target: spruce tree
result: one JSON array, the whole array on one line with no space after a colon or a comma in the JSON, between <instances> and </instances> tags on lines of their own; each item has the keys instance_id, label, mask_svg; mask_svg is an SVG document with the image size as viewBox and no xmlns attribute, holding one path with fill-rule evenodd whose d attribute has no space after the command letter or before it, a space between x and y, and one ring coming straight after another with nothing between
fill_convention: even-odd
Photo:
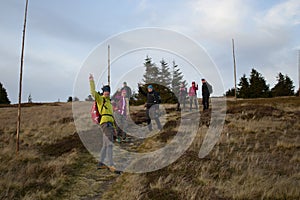
<instances>
[{"instance_id":1,"label":"spruce tree","mask_svg":"<svg viewBox=\"0 0 300 200\"><path fill-rule=\"evenodd\" d=\"M0 83L0 104L10 104L10 99L9 101L8 96L6 90L3 86L1 82Z\"/></svg>"},{"instance_id":2,"label":"spruce tree","mask_svg":"<svg viewBox=\"0 0 300 200\"><path fill-rule=\"evenodd\" d=\"M286 74L285 76L281 73L279 73L277 77L277 82L275 86L271 89L272 94L274 97L277 96L290 96L294 95L294 89L293 82Z\"/></svg>"},{"instance_id":3,"label":"spruce tree","mask_svg":"<svg viewBox=\"0 0 300 200\"><path fill-rule=\"evenodd\" d=\"M266 81L262 75L263 74L261 74L253 68L250 75L249 81L250 85L249 90L249 98L263 98L270 97L270 92L269 87L266 83Z\"/></svg>"},{"instance_id":4,"label":"spruce tree","mask_svg":"<svg viewBox=\"0 0 300 200\"><path fill-rule=\"evenodd\" d=\"M161 66L158 76L159 80L159 84L169 89L170 89L172 80L171 77L171 75L169 67L167 62L163 59L160 62Z\"/></svg>"},{"instance_id":5,"label":"spruce tree","mask_svg":"<svg viewBox=\"0 0 300 200\"><path fill-rule=\"evenodd\" d=\"M226 97L234 97L235 95L235 88L230 88L232 89L228 89L225 94Z\"/></svg>"},{"instance_id":6,"label":"spruce tree","mask_svg":"<svg viewBox=\"0 0 300 200\"><path fill-rule=\"evenodd\" d=\"M159 70L154 63L153 63L151 58L147 56L144 63L144 67L146 68L145 70L145 74L143 75L144 79L143 77L143 82L146 84L155 83L159 83L158 74L159 76Z\"/></svg>"},{"instance_id":7,"label":"spruce tree","mask_svg":"<svg viewBox=\"0 0 300 200\"><path fill-rule=\"evenodd\" d=\"M247 78L245 74L240 78L240 83L238 85L239 87L237 89L237 97L242 98L248 98L249 96L249 88L250 86Z\"/></svg>"},{"instance_id":8,"label":"spruce tree","mask_svg":"<svg viewBox=\"0 0 300 200\"><path fill-rule=\"evenodd\" d=\"M176 95L180 94L179 93L179 91L181 83L183 83L186 88L187 84L185 80L183 80L183 75L178 66L175 62L174 60L173 62L172 79L171 86L172 92Z\"/></svg>"}]
</instances>

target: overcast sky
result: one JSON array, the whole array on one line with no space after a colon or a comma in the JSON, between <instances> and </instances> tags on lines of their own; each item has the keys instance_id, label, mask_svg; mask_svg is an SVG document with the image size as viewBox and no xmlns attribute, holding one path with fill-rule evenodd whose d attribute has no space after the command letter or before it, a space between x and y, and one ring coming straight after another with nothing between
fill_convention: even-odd
<instances>
[{"instance_id":1,"label":"overcast sky","mask_svg":"<svg viewBox=\"0 0 300 200\"><path fill-rule=\"evenodd\" d=\"M73 95L74 83L83 64L93 50L101 43L111 37L122 32L145 27L153 27L164 28L178 32L192 39L204 48L218 68L223 79L225 90L233 87L233 67L231 39L235 39L237 70L238 79L245 73L248 77L252 68L257 69L266 79L272 88L276 81L276 77L279 72L286 74L294 81L294 84L298 90L298 49L300 49L300 0L180 0L167 1L151 0L125 0L121 1L87 0L29 0L24 63L23 92L23 102L27 102L27 97L31 93L34 102L41 102L66 101L68 97ZM22 33L24 16L25 0L0 0L0 81L6 89L12 103L17 103ZM216 95L222 95L225 91L216 91ZM115 46L111 46L111 51L114 51ZM171 64L172 60L166 60ZM200 82L201 77L196 81ZM193 80L186 80L190 83ZM142 67L143 60L140 61ZM86 96L90 93L86 91Z\"/></svg>"}]
</instances>

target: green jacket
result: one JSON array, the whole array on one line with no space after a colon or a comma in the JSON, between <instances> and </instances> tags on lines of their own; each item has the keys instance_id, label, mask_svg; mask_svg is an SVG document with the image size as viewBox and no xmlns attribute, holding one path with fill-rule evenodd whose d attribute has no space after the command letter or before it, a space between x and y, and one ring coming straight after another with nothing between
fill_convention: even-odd
<instances>
[{"instance_id":1,"label":"green jacket","mask_svg":"<svg viewBox=\"0 0 300 200\"><path fill-rule=\"evenodd\" d=\"M100 125L107 122L110 122L114 124L113 111L112 105L109 97L106 97L100 95L95 89L95 84L93 80L90 81L90 86L91 94L94 98L96 100L98 109L101 115L103 115L101 118ZM101 110L104 100L105 97L105 103L104 106L101 113ZM112 116L110 116L104 115L102 114L108 114Z\"/></svg>"}]
</instances>

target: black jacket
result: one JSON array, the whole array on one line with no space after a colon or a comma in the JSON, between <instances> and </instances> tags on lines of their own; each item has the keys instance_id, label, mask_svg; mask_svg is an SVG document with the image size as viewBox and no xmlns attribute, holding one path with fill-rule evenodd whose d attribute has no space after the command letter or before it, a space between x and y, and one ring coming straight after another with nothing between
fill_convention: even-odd
<instances>
[{"instance_id":1,"label":"black jacket","mask_svg":"<svg viewBox=\"0 0 300 200\"><path fill-rule=\"evenodd\" d=\"M143 91L143 90L140 86L139 88L139 92L147 98L146 105L147 109L149 109L152 105L161 103L161 101L159 93L153 90L152 92L147 92L147 93Z\"/></svg>"},{"instance_id":2,"label":"black jacket","mask_svg":"<svg viewBox=\"0 0 300 200\"><path fill-rule=\"evenodd\" d=\"M202 96L205 97L209 97L210 95L210 93L208 87L206 83L203 83L202 86Z\"/></svg>"}]
</instances>

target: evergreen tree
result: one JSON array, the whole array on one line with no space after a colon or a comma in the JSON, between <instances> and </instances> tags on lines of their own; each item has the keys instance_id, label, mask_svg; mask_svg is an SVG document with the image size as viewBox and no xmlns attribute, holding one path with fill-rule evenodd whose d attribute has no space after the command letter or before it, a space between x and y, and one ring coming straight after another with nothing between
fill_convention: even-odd
<instances>
[{"instance_id":1,"label":"evergreen tree","mask_svg":"<svg viewBox=\"0 0 300 200\"><path fill-rule=\"evenodd\" d=\"M293 82L286 74L285 76L281 73L279 73L277 77L277 83L271 90L273 96L290 96L294 95L294 89Z\"/></svg>"},{"instance_id":2,"label":"evergreen tree","mask_svg":"<svg viewBox=\"0 0 300 200\"><path fill-rule=\"evenodd\" d=\"M153 62L152 64L152 59L147 55L146 59L145 60L144 65L146 69L145 70L145 74L143 75L144 79L143 77L143 82L146 84L155 83L159 83L158 74L159 74L159 70Z\"/></svg>"},{"instance_id":3,"label":"evergreen tree","mask_svg":"<svg viewBox=\"0 0 300 200\"><path fill-rule=\"evenodd\" d=\"M73 100L74 99L70 96L69 95L67 102L72 102Z\"/></svg>"},{"instance_id":4,"label":"evergreen tree","mask_svg":"<svg viewBox=\"0 0 300 200\"><path fill-rule=\"evenodd\" d=\"M237 97L242 98L249 98L249 90L250 86L247 78L246 77L245 73L240 79L240 83L238 85L239 87L237 89Z\"/></svg>"},{"instance_id":5,"label":"evergreen tree","mask_svg":"<svg viewBox=\"0 0 300 200\"><path fill-rule=\"evenodd\" d=\"M235 88L230 88L232 89L228 89L228 90L225 94L226 97L234 97L235 95Z\"/></svg>"},{"instance_id":6,"label":"evergreen tree","mask_svg":"<svg viewBox=\"0 0 300 200\"><path fill-rule=\"evenodd\" d=\"M10 104L10 99L9 101L8 96L6 90L3 86L1 82L0 83L0 104Z\"/></svg>"},{"instance_id":7,"label":"evergreen tree","mask_svg":"<svg viewBox=\"0 0 300 200\"><path fill-rule=\"evenodd\" d=\"M300 96L300 90L299 88L295 94L295 96Z\"/></svg>"},{"instance_id":8,"label":"evergreen tree","mask_svg":"<svg viewBox=\"0 0 300 200\"><path fill-rule=\"evenodd\" d=\"M159 84L165 87L170 89L171 84L172 80L171 77L171 73L170 73L168 64L163 58L160 62L161 66L158 76L159 80Z\"/></svg>"},{"instance_id":9,"label":"evergreen tree","mask_svg":"<svg viewBox=\"0 0 300 200\"><path fill-rule=\"evenodd\" d=\"M182 82L185 86L186 88L187 84L185 80L183 80L183 76L181 71L180 70L178 66L175 62L174 60L173 62L172 79L171 86L172 92L176 95L180 94L179 93L180 85Z\"/></svg>"},{"instance_id":10,"label":"evergreen tree","mask_svg":"<svg viewBox=\"0 0 300 200\"><path fill-rule=\"evenodd\" d=\"M263 76L257 71L253 68L250 75L249 81L250 85L249 90L249 98L264 98L269 97L271 96L270 92L269 87L266 83L266 82Z\"/></svg>"}]
</instances>

